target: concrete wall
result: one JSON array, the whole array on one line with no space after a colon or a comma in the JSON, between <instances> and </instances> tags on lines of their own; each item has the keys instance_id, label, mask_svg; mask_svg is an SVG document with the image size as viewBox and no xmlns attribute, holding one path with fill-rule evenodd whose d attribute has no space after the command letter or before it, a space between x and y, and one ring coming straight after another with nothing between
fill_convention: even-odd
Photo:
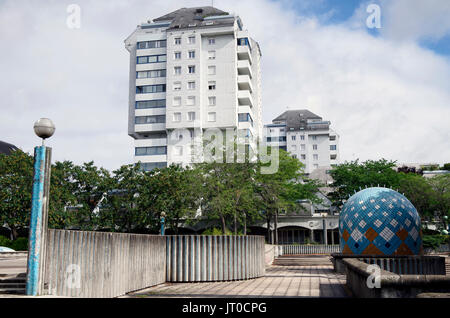
<instances>
[{"instance_id":1,"label":"concrete wall","mask_svg":"<svg viewBox=\"0 0 450 318\"><path fill-rule=\"evenodd\" d=\"M279 250L280 250L280 246L276 245L265 244L265 265L268 266L272 265L274 259L280 255Z\"/></svg>"},{"instance_id":2,"label":"concrete wall","mask_svg":"<svg viewBox=\"0 0 450 318\"><path fill-rule=\"evenodd\" d=\"M224 281L246 279L263 276L265 274L264 247L264 237L260 236L225 236L183 235L178 236L166 236L166 257L167 261L166 280L170 282Z\"/></svg>"},{"instance_id":3,"label":"concrete wall","mask_svg":"<svg viewBox=\"0 0 450 318\"><path fill-rule=\"evenodd\" d=\"M409 298L416 297L419 293L436 292L450 292L450 277L443 275L400 275L383 270L380 271L379 282L379 287L375 286L372 288L369 287L368 281L374 283L374 272L368 268L370 265L355 258L342 259L342 264L345 268L346 276L346 283L353 296L361 298Z\"/></svg>"},{"instance_id":4,"label":"concrete wall","mask_svg":"<svg viewBox=\"0 0 450 318\"><path fill-rule=\"evenodd\" d=\"M75 297L114 297L133 291L165 282L165 256L166 252L165 238L160 236L117 233L88 232L60 230L48 230L47 253L46 257L47 261L44 277L44 294Z\"/></svg>"}]
</instances>

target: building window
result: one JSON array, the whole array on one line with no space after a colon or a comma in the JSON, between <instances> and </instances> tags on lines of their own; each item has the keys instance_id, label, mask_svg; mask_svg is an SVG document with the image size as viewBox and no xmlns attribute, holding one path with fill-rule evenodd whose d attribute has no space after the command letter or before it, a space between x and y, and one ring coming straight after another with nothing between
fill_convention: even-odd
<instances>
[{"instance_id":1,"label":"building window","mask_svg":"<svg viewBox=\"0 0 450 318\"><path fill-rule=\"evenodd\" d=\"M292 158L297 158L297 155L296 154L292 154Z\"/></svg>"},{"instance_id":2,"label":"building window","mask_svg":"<svg viewBox=\"0 0 450 318\"><path fill-rule=\"evenodd\" d=\"M160 108L162 108L166 107L166 100L164 99L160 99L162 100L154 100L140 101L136 101L135 108L138 109Z\"/></svg>"},{"instance_id":3,"label":"building window","mask_svg":"<svg viewBox=\"0 0 450 318\"><path fill-rule=\"evenodd\" d=\"M153 55L149 56L141 56L137 57L137 64L144 64L153 63L166 62L167 58L166 59L166 55Z\"/></svg>"},{"instance_id":4,"label":"building window","mask_svg":"<svg viewBox=\"0 0 450 318\"><path fill-rule=\"evenodd\" d=\"M337 150L337 145L330 145L330 150Z\"/></svg>"},{"instance_id":5,"label":"building window","mask_svg":"<svg viewBox=\"0 0 450 318\"><path fill-rule=\"evenodd\" d=\"M208 89L211 90L215 90L216 88L216 82L214 81L209 81L208 84Z\"/></svg>"},{"instance_id":6,"label":"building window","mask_svg":"<svg viewBox=\"0 0 450 318\"><path fill-rule=\"evenodd\" d=\"M167 162L149 162L145 163L140 163L142 171L150 171L156 169L162 169L167 167Z\"/></svg>"},{"instance_id":7,"label":"building window","mask_svg":"<svg viewBox=\"0 0 450 318\"><path fill-rule=\"evenodd\" d=\"M159 84L157 85L153 85L137 86L136 89L136 94L143 94L154 93L165 92L166 90L166 85L164 84Z\"/></svg>"},{"instance_id":8,"label":"building window","mask_svg":"<svg viewBox=\"0 0 450 318\"><path fill-rule=\"evenodd\" d=\"M176 122L180 122L181 120L181 113L179 112L175 112L173 115L173 121Z\"/></svg>"},{"instance_id":9,"label":"building window","mask_svg":"<svg viewBox=\"0 0 450 318\"><path fill-rule=\"evenodd\" d=\"M312 138L312 140L317 140L317 136L315 135L313 135Z\"/></svg>"},{"instance_id":10,"label":"building window","mask_svg":"<svg viewBox=\"0 0 450 318\"><path fill-rule=\"evenodd\" d=\"M214 45L215 43L215 38L209 38L208 41L209 46L210 45Z\"/></svg>"},{"instance_id":11,"label":"building window","mask_svg":"<svg viewBox=\"0 0 450 318\"><path fill-rule=\"evenodd\" d=\"M166 40L158 40L154 41L151 41L137 42L137 49L146 49L157 48L166 47Z\"/></svg>"},{"instance_id":12,"label":"building window","mask_svg":"<svg viewBox=\"0 0 450 318\"><path fill-rule=\"evenodd\" d=\"M306 155L305 154L301 154L301 159L304 160L306 159Z\"/></svg>"},{"instance_id":13,"label":"building window","mask_svg":"<svg viewBox=\"0 0 450 318\"><path fill-rule=\"evenodd\" d=\"M174 75L181 75L181 68L180 66L176 66L175 68L174 66Z\"/></svg>"},{"instance_id":14,"label":"building window","mask_svg":"<svg viewBox=\"0 0 450 318\"><path fill-rule=\"evenodd\" d=\"M165 123L166 121L166 116L164 115L154 115L152 116L136 116L135 119L135 124L146 124Z\"/></svg>"},{"instance_id":15,"label":"building window","mask_svg":"<svg viewBox=\"0 0 450 318\"><path fill-rule=\"evenodd\" d=\"M181 52L175 52L174 55L174 59L178 59L176 60L181 59Z\"/></svg>"},{"instance_id":16,"label":"building window","mask_svg":"<svg viewBox=\"0 0 450 318\"><path fill-rule=\"evenodd\" d=\"M314 169L318 169L318 164L315 164L313 165Z\"/></svg>"},{"instance_id":17,"label":"building window","mask_svg":"<svg viewBox=\"0 0 450 318\"><path fill-rule=\"evenodd\" d=\"M306 145L305 144L301 144L301 150L304 151L306 150Z\"/></svg>"},{"instance_id":18,"label":"building window","mask_svg":"<svg viewBox=\"0 0 450 318\"><path fill-rule=\"evenodd\" d=\"M174 82L173 85L173 89L176 90L181 90L181 82Z\"/></svg>"},{"instance_id":19,"label":"building window","mask_svg":"<svg viewBox=\"0 0 450 318\"><path fill-rule=\"evenodd\" d=\"M317 161L318 159L318 154L314 154L313 156L313 160Z\"/></svg>"},{"instance_id":20,"label":"building window","mask_svg":"<svg viewBox=\"0 0 450 318\"><path fill-rule=\"evenodd\" d=\"M194 121L195 119L195 112L188 112L188 121Z\"/></svg>"},{"instance_id":21,"label":"building window","mask_svg":"<svg viewBox=\"0 0 450 318\"><path fill-rule=\"evenodd\" d=\"M297 149L296 145L292 145L291 148L292 151L296 151Z\"/></svg>"},{"instance_id":22,"label":"building window","mask_svg":"<svg viewBox=\"0 0 450 318\"><path fill-rule=\"evenodd\" d=\"M212 60L216 58L216 51L212 50L213 51L208 51L208 59Z\"/></svg>"},{"instance_id":23,"label":"building window","mask_svg":"<svg viewBox=\"0 0 450 318\"><path fill-rule=\"evenodd\" d=\"M333 136L329 136L329 140L332 141L336 140L336 136L334 134Z\"/></svg>"},{"instance_id":24,"label":"building window","mask_svg":"<svg viewBox=\"0 0 450 318\"><path fill-rule=\"evenodd\" d=\"M291 138L292 141L295 141L296 140L296 136L294 135L292 135Z\"/></svg>"},{"instance_id":25,"label":"building window","mask_svg":"<svg viewBox=\"0 0 450 318\"><path fill-rule=\"evenodd\" d=\"M215 122L216 120L216 113L214 112L209 112L208 115L208 121L211 122Z\"/></svg>"},{"instance_id":26,"label":"building window","mask_svg":"<svg viewBox=\"0 0 450 318\"><path fill-rule=\"evenodd\" d=\"M195 36L189 36L188 39L188 43L191 44L195 44Z\"/></svg>"},{"instance_id":27,"label":"building window","mask_svg":"<svg viewBox=\"0 0 450 318\"><path fill-rule=\"evenodd\" d=\"M305 136L303 135L301 135L300 138L301 140L305 140Z\"/></svg>"},{"instance_id":28,"label":"building window","mask_svg":"<svg viewBox=\"0 0 450 318\"><path fill-rule=\"evenodd\" d=\"M188 66L188 73L190 74L194 74L195 72L195 66Z\"/></svg>"},{"instance_id":29,"label":"building window","mask_svg":"<svg viewBox=\"0 0 450 318\"><path fill-rule=\"evenodd\" d=\"M252 127L253 125L253 120L250 114L248 113L239 113L238 116L238 122L251 122Z\"/></svg>"},{"instance_id":30,"label":"building window","mask_svg":"<svg viewBox=\"0 0 450 318\"><path fill-rule=\"evenodd\" d=\"M187 89L190 90L195 90L195 81L189 81L187 84Z\"/></svg>"},{"instance_id":31,"label":"building window","mask_svg":"<svg viewBox=\"0 0 450 318\"><path fill-rule=\"evenodd\" d=\"M335 154L331 155L330 156L331 161L332 160L336 160L337 159L337 155Z\"/></svg>"},{"instance_id":32,"label":"building window","mask_svg":"<svg viewBox=\"0 0 450 318\"><path fill-rule=\"evenodd\" d=\"M174 44L176 45L180 45L181 43L181 37L177 37L175 38L174 39Z\"/></svg>"},{"instance_id":33,"label":"building window","mask_svg":"<svg viewBox=\"0 0 450 318\"><path fill-rule=\"evenodd\" d=\"M190 59L194 59L195 57L195 51L193 50L194 51L189 51L188 54L188 58Z\"/></svg>"},{"instance_id":34,"label":"building window","mask_svg":"<svg viewBox=\"0 0 450 318\"><path fill-rule=\"evenodd\" d=\"M208 66L208 75L215 75L216 73L216 66Z\"/></svg>"},{"instance_id":35,"label":"building window","mask_svg":"<svg viewBox=\"0 0 450 318\"><path fill-rule=\"evenodd\" d=\"M314 144L313 146L313 150L317 150L318 148L317 144Z\"/></svg>"},{"instance_id":36,"label":"building window","mask_svg":"<svg viewBox=\"0 0 450 318\"><path fill-rule=\"evenodd\" d=\"M177 96L178 97L174 97L173 100L173 106L181 106L181 97Z\"/></svg>"},{"instance_id":37,"label":"building window","mask_svg":"<svg viewBox=\"0 0 450 318\"><path fill-rule=\"evenodd\" d=\"M216 98L215 96L211 96L209 97L208 98L209 106L215 106L216 104Z\"/></svg>"},{"instance_id":38,"label":"building window","mask_svg":"<svg viewBox=\"0 0 450 318\"><path fill-rule=\"evenodd\" d=\"M139 71L138 70L136 79L145 78L151 78L166 77L166 70L164 69L162 70L143 71Z\"/></svg>"},{"instance_id":39,"label":"building window","mask_svg":"<svg viewBox=\"0 0 450 318\"><path fill-rule=\"evenodd\" d=\"M136 147L135 150L135 155L138 156L142 156L159 155L163 155L167 154L167 146L155 146L151 147Z\"/></svg>"},{"instance_id":40,"label":"building window","mask_svg":"<svg viewBox=\"0 0 450 318\"><path fill-rule=\"evenodd\" d=\"M188 96L187 99L187 103L186 101L187 106L194 106L195 104L195 96Z\"/></svg>"}]
</instances>

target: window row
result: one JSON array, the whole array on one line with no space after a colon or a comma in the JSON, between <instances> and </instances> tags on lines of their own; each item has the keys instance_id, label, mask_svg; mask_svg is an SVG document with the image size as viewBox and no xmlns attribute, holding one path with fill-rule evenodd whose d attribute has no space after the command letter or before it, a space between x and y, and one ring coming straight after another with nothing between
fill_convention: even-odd
<instances>
[{"instance_id":1,"label":"window row","mask_svg":"<svg viewBox=\"0 0 450 318\"><path fill-rule=\"evenodd\" d=\"M286 140L286 136L281 136L277 137L267 137L267 142L285 142Z\"/></svg>"},{"instance_id":2,"label":"window row","mask_svg":"<svg viewBox=\"0 0 450 318\"><path fill-rule=\"evenodd\" d=\"M186 106L195 106L196 102L196 97L194 96L188 96L186 99ZM182 104L182 98L179 96L175 96L173 99L172 107L173 106L181 106ZM215 106L216 104L216 96L209 96L208 99L208 106Z\"/></svg>"},{"instance_id":3,"label":"window row","mask_svg":"<svg viewBox=\"0 0 450 318\"><path fill-rule=\"evenodd\" d=\"M337 145L330 145L330 150L337 150Z\"/></svg>"},{"instance_id":4,"label":"window row","mask_svg":"<svg viewBox=\"0 0 450 318\"><path fill-rule=\"evenodd\" d=\"M167 146L153 146L151 147L136 147L135 150L135 155L138 156L160 155L166 155L167 153Z\"/></svg>"},{"instance_id":5,"label":"window row","mask_svg":"<svg viewBox=\"0 0 450 318\"><path fill-rule=\"evenodd\" d=\"M136 109L140 109L159 108L165 108L166 106L166 101L165 99L162 99L158 100L152 100L140 101L136 101L135 106Z\"/></svg>"},{"instance_id":6,"label":"window row","mask_svg":"<svg viewBox=\"0 0 450 318\"><path fill-rule=\"evenodd\" d=\"M173 85L173 90L178 91L182 89L182 83L180 82L174 82ZM187 83L187 89L190 90L194 90L196 87L195 81L190 81L188 82ZM216 88L216 82L214 81L209 81L208 84L208 90L215 90Z\"/></svg>"},{"instance_id":7,"label":"window row","mask_svg":"<svg viewBox=\"0 0 450 318\"><path fill-rule=\"evenodd\" d=\"M137 79L146 78L153 78L166 77L166 71L165 69L161 69L161 70L140 71L136 72L136 77Z\"/></svg>"},{"instance_id":8,"label":"window row","mask_svg":"<svg viewBox=\"0 0 450 318\"><path fill-rule=\"evenodd\" d=\"M162 169L167 167L167 162L149 162L147 163L141 163L141 169L144 171L150 171L156 169Z\"/></svg>"},{"instance_id":9,"label":"window row","mask_svg":"<svg viewBox=\"0 0 450 318\"><path fill-rule=\"evenodd\" d=\"M296 135L292 135L291 138L292 141L295 141L296 139ZM305 140L305 136L304 135L300 135L300 140ZM316 140L316 138L313 138L313 140ZM314 136L312 137L316 137L318 136Z\"/></svg>"},{"instance_id":10,"label":"window row","mask_svg":"<svg viewBox=\"0 0 450 318\"><path fill-rule=\"evenodd\" d=\"M181 122L182 118L181 112L177 112L173 113L173 122ZM190 121L195 121L196 117L196 113L194 112L188 112L187 115L187 120Z\"/></svg>"},{"instance_id":11,"label":"window row","mask_svg":"<svg viewBox=\"0 0 450 318\"><path fill-rule=\"evenodd\" d=\"M181 75L182 73L182 67L180 66L176 66L175 65L173 74L176 75ZM187 67L187 73L190 74L195 74L195 71L196 69L194 65L191 65Z\"/></svg>"},{"instance_id":12,"label":"window row","mask_svg":"<svg viewBox=\"0 0 450 318\"><path fill-rule=\"evenodd\" d=\"M192 35L190 36L188 36L187 41L188 44L195 44L196 40L196 37ZM180 37L174 37L174 45L181 45L182 41L182 38ZM215 45L216 41L217 40L213 37L209 37L211 38L208 38L208 45Z\"/></svg>"},{"instance_id":13,"label":"window row","mask_svg":"<svg viewBox=\"0 0 450 318\"><path fill-rule=\"evenodd\" d=\"M153 41L149 41L137 42L137 49L144 49L159 48L166 47L167 45L166 40L155 40Z\"/></svg>"},{"instance_id":14,"label":"window row","mask_svg":"<svg viewBox=\"0 0 450 318\"><path fill-rule=\"evenodd\" d=\"M167 57L164 53L163 55L158 55L142 56L138 56L137 59L137 64L141 64L156 63L165 62L167 61Z\"/></svg>"},{"instance_id":15,"label":"window row","mask_svg":"<svg viewBox=\"0 0 450 318\"><path fill-rule=\"evenodd\" d=\"M142 94L155 93L166 92L166 84L156 84L158 85L153 85L137 86L136 89L136 94Z\"/></svg>"},{"instance_id":16,"label":"window row","mask_svg":"<svg viewBox=\"0 0 450 318\"><path fill-rule=\"evenodd\" d=\"M164 115L153 115L151 116L136 116L135 119L135 124L146 124L165 123L166 121L166 116Z\"/></svg>"},{"instance_id":17,"label":"window row","mask_svg":"<svg viewBox=\"0 0 450 318\"><path fill-rule=\"evenodd\" d=\"M195 59L196 55L196 51L194 50L189 50L187 53L187 58L190 59ZM208 51L208 59L210 60L214 60L216 57L216 52L215 50L212 50ZM181 51L177 51L175 52L174 53L174 60L181 60L182 56L182 52Z\"/></svg>"}]
</instances>

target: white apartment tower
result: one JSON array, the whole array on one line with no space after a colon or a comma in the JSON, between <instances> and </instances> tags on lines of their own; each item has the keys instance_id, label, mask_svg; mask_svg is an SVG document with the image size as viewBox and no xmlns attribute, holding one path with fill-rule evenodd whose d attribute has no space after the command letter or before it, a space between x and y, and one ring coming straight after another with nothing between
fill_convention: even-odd
<instances>
[{"instance_id":1,"label":"white apartment tower","mask_svg":"<svg viewBox=\"0 0 450 318\"><path fill-rule=\"evenodd\" d=\"M276 146L287 151L294 157L299 159L305 166L305 173L309 174L319 168L330 168L332 165L339 164L339 136L335 131L330 128L331 123L322 119L323 118L305 109L303 110L289 110L283 113L272 121L272 124L267 124L264 128L265 140L268 146Z\"/></svg>"},{"instance_id":2,"label":"white apartment tower","mask_svg":"<svg viewBox=\"0 0 450 318\"><path fill-rule=\"evenodd\" d=\"M125 40L126 49L130 52L129 110L128 133L134 140L135 162L141 162L145 170L164 167L173 163L187 165L195 161L193 154L194 147L200 145L205 131L210 128L225 130L238 130L252 141L262 136L262 131L260 63L261 53L258 43L251 38L238 17L212 7L198 7L180 9L137 26L136 30Z\"/></svg>"}]
</instances>

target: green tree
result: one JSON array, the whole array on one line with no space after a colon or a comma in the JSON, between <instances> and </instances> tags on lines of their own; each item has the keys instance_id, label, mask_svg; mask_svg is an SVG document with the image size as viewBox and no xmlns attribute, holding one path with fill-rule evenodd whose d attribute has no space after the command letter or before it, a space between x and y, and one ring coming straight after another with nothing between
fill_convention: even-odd
<instances>
[{"instance_id":1,"label":"green tree","mask_svg":"<svg viewBox=\"0 0 450 318\"><path fill-rule=\"evenodd\" d=\"M432 216L433 208L432 204L433 190L431 186L427 180L423 177L419 175L410 173L406 174L400 173L401 178L398 190L406 196L416 208L421 216Z\"/></svg>"},{"instance_id":2,"label":"green tree","mask_svg":"<svg viewBox=\"0 0 450 318\"><path fill-rule=\"evenodd\" d=\"M111 188L110 174L108 170L96 167L92 161L79 166L74 166L73 171L73 175L75 190L73 194L76 198L76 209L74 215L74 225L81 230L93 230L99 227L104 227L99 222L97 211L97 208L100 201Z\"/></svg>"},{"instance_id":3,"label":"green tree","mask_svg":"<svg viewBox=\"0 0 450 318\"><path fill-rule=\"evenodd\" d=\"M279 162L278 169L275 173L267 174L262 173L261 167L269 164L261 163L260 159L256 175L255 190L260 201L259 205L262 209L262 213L266 220L267 224L268 232L270 231L270 225L272 220L280 210L291 210L300 206L295 201L302 199L308 199L313 203L320 203L321 201L316 195L320 182L306 179L303 173L304 165L298 159L291 157L285 150L279 149Z\"/></svg>"},{"instance_id":4,"label":"green tree","mask_svg":"<svg viewBox=\"0 0 450 318\"><path fill-rule=\"evenodd\" d=\"M438 175L428 179L428 181L433 191L432 198L432 205L434 209L441 217L446 215L450 217L450 174L446 174L442 175Z\"/></svg>"},{"instance_id":5,"label":"green tree","mask_svg":"<svg viewBox=\"0 0 450 318\"><path fill-rule=\"evenodd\" d=\"M29 221L31 210L31 204L33 177L33 157L21 150L17 150L8 155L0 154L0 224L7 224L11 231L13 239L16 239L18 235L18 229L29 226Z\"/></svg>"},{"instance_id":6,"label":"green tree","mask_svg":"<svg viewBox=\"0 0 450 318\"><path fill-rule=\"evenodd\" d=\"M68 208L77 204L77 198L75 194L77 190L76 184L74 178L74 164L69 161L64 161L62 162L56 162L52 165L51 172L50 200L49 205L48 226L51 228L64 229L76 225L74 215Z\"/></svg>"},{"instance_id":7,"label":"green tree","mask_svg":"<svg viewBox=\"0 0 450 318\"><path fill-rule=\"evenodd\" d=\"M165 221L173 231L177 234L181 222L195 217L196 212L200 204L200 195L198 188L200 181L196 171L188 167L184 168L178 165L172 165L163 169L155 169L150 172L145 174L144 181L145 186L143 187L139 197L138 207L147 213L146 224L155 230L159 227L160 217L162 212L166 213Z\"/></svg>"},{"instance_id":8,"label":"green tree","mask_svg":"<svg viewBox=\"0 0 450 318\"><path fill-rule=\"evenodd\" d=\"M401 175L394 170L395 165L395 161L389 161L385 159L382 159L377 161L369 160L361 163L357 160L337 165L329 172L334 180L332 186L334 190L330 195L333 204L340 207L347 198L362 189L368 187L379 186L395 188L397 189L400 185Z\"/></svg>"}]
</instances>

